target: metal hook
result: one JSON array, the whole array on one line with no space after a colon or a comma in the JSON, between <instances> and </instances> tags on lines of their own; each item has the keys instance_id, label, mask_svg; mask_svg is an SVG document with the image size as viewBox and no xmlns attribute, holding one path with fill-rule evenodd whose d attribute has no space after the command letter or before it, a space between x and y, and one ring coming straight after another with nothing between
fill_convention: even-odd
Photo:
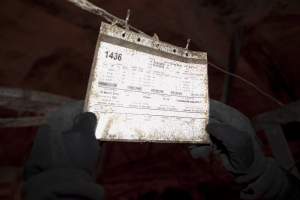
<instances>
[{"instance_id":1,"label":"metal hook","mask_svg":"<svg viewBox=\"0 0 300 200\"><path fill-rule=\"evenodd\" d=\"M114 19L111 23L112 26L114 26L120 22L116 19Z\"/></svg>"},{"instance_id":2,"label":"metal hook","mask_svg":"<svg viewBox=\"0 0 300 200\"><path fill-rule=\"evenodd\" d=\"M155 33L154 32L153 38L155 41L159 41L159 38L157 34Z\"/></svg>"},{"instance_id":3,"label":"metal hook","mask_svg":"<svg viewBox=\"0 0 300 200\"><path fill-rule=\"evenodd\" d=\"M125 21L125 28L128 29L129 29L128 23L130 16L130 8L129 10L128 8L127 13Z\"/></svg>"},{"instance_id":4,"label":"metal hook","mask_svg":"<svg viewBox=\"0 0 300 200\"><path fill-rule=\"evenodd\" d=\"M159 38L157 34L155 32L152 38L154 42L153 43L156 48L159 48L160 44L159 43Z\"/></svg>"},{"instance_id":5,"label":"metal hook","mask_svg":"<svg viewBox=\"0 0 300 200\"><path fill-rule=\"evenodd\" d=\"M125 21L127 25L130 17L130 9L129 10L128 8L127 13Z\"/></svg>"},{"instance_id":6,"label":"metal hook","mask_svg":"<svg viewBox=\"0 0 300 200\"><path fill-rule=\"evenodd\" d=\"M190 37L188 40L187 38L187 43L185 49L189 50L188 49L191 41Z\"/></svg>"}]
</instances>

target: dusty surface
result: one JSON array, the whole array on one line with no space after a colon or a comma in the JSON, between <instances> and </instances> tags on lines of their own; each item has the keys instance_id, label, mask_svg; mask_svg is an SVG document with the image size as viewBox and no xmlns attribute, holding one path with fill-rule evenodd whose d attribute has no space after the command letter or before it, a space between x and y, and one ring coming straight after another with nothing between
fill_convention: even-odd
<instances>
[{"instance_id":1,"label":"dusty surface","mask_svg":"<svg viewBox=\"0 0 300 200\"><path fill-rule=\"evenodd\" d=\"M124 0L109 1L99 0L93 2L120 17L125 17L128 7L133 12L129 22L149 34L157 33L160 39L184 47L187 38L192 38L191 49L195 50L208 51L209 60L225 68L228 61L230 39L238 27L244 27L245 32L242 49L236 72L257 84L266 91L285 103L291 102L299 99L299 72L300 20L299 3L295 0L288 3L281 1L264 1L258 0L250 3L246 1L190 0L162 0L158 2L151 0ZM27 88L49 92L79 99L84 97L101 19L83 11L64 1L60 0L45 1L41 0L2 0L0 8L0 86ZM201 191L198 187L201 183L209 181L202 189L201 195L206 192L213 195L214 188L224 188L220 192L221 196L238 193L226 190L225 183L231 180L224 174L219 172L216 164L192 160L184 145L175 145L107 144L107 154L104 168L105 175L99 177L99 181L103 182L109 193L109 199L134 198L144 191L160 189L170 186L177 186L191 190L201 196L197 191ZM0 165L21 167L35 132L36 128L26 128L22 129L0 129ZM240 110L250 117L272 109L278 106L238 80L234 80L230 93L229 104ZM222 96L223 82L224 75L213 68L209 68L209 78L210 94L212 98L218 99ZM300 159L297 142L295 137L291 145L297 160ZM3 110L1 115L6 116L17 115L11 111ZM10 188L5 195L11 196ZM19 178L11 177L12 181Z\"/></svg>"}]
</instances>

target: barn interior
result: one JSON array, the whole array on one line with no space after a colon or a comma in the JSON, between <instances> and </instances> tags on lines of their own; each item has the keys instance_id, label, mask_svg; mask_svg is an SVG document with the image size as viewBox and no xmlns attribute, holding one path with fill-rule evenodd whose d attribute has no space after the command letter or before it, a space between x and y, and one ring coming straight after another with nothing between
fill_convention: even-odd
<instances>
[{"instance_id":1,"label":"barn interior","mask_svg":"<svg viewBox=\"0 0 300 200\"><path fill-rule=\"evenodd\" d=\"M187 39L191 39L189 49L208 53L209 95L211 99L217 100L235 108L252 120L266 155L275 157L282 166L296 174L300 164L300 110L299 65L298 52L300 45L300 2L296 0L249 0L163 0L159 1L149 0L91 0L90 2L120 18L125 20L127 9L131 11L129 23L151 36L156 34L160 40L182 47L186 46ZM31 149L36 133L46 114L56 109L65 102L84 100L101 22L106 20L102 17L86 11L65 0L2 0L0 8L0 154L0 199L21 199L22 182L22 169ZM106 189L106 199L151 199L160 192L171 193L175 189L178 195L192 195L194 199L239 199L239 186L235 184L232 175L225 170L216 156L210 153L206 159L194 159L189 152L189 144L128 143L107 142L101 167L96 180ZM275 127L263 126L266 121L271 123Z\"/></svg>"}]
</instances>

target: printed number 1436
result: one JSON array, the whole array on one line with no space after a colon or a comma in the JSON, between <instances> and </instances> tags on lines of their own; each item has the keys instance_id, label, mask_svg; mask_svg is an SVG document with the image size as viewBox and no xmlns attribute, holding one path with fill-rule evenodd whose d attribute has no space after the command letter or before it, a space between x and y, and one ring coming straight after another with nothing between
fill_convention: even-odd
<instances>
[{"instance_id":1,"label":"printed number 1436","mask_svg":"<svg viewBox=\"0 0 300 200\"><path fill-rule=\"evenodd\" d=\"M122 54L121 53L113 52L105 51L105 57L108 58L115 60L117 60L121 61L122 59Z\"/></svg>"}]
</instances>

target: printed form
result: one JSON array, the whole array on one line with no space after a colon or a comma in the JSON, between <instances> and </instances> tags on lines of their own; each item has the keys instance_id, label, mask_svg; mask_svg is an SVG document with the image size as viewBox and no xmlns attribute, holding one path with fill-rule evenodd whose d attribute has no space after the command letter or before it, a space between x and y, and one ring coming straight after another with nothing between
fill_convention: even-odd
<instances>
[{"instance_id":1,"label":"printed form","mask_svg":"<svg viewBox=\"0 0 300 200\"><path fill-rule=\"evenodd\" d=\"M208 119L208 106L207 63L202 63L182 62L177 60L140 50L103 41L101 41L96 52L87 95L85 109L96 114L98 121L96 132L96 137L101 140L108 141L126 141L149 142L171 142L208 143L208 137L205 129Z\"/></svg>"}]
</instances>

